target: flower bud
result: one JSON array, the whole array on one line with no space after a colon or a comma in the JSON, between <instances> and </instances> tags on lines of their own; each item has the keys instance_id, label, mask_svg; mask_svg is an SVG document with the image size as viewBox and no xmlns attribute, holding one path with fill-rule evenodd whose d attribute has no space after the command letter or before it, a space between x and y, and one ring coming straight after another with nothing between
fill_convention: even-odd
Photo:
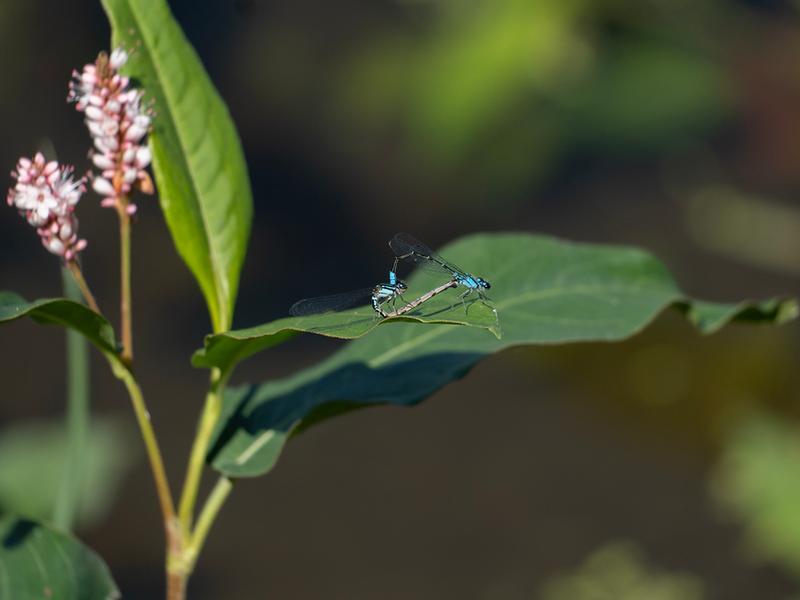
<instances>
[{"instance_id":1,"label":"flower bud","mask_svg":"<svg viewBox=\"0 0 800 600\"><path fill-rule=\"evenodd\" d=\"M95 177L92 183L92 187L98 194L106 196L112 196L116 193L113 186L110 181L102 177Z\"/></svg>"}]
</instances>

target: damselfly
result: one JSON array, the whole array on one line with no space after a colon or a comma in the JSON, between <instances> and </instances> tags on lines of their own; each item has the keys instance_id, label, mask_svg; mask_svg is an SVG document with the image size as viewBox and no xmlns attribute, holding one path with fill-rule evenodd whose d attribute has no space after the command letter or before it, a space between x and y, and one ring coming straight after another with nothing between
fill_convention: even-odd
<instances>
[{"instance_id":1,"label":"damselfly","mask_svg":"<svg viewBox=\"0 0 800 600\"><path fill-rule=\"evenodd\" d=\"M306 316L328 312L336 312L370 303L375 311L382 316L386 316L382 306L388 302L394 311L395 302L398 297L402 298L401 294L407 290L406 283L397 279L393 272L390 282L377 285L371 288L367 288L331 295L300 300L293 304L289 311L292 316Z\"/></svg>"},{"instance_id":2,"label":"damselfly","mask_svg":"<svg viewBox=\"0 0 800 600\"><path fill-rule=\"evenodd\" d=\"M440 293L446 290L457 286L458 284L455 280L451 279L451 280L426 293L414 300L409 302L400 308L388 313L382 311L379 311L382 316L387 317L394 317L403 315L411 311Z\"/></svg>"},{"instance_id":3,"label":"damselfly","mask_svg":"<svg viewBox=\"0 0 800 600\"><path fill-rule=\"evenodd\" d=\"M447 273L456 284L467 288L459 297L467 310L466 298L474 291L482 303L489 306L486 301L490 300L483 291L491 288L491 284L483 278L475 276L465 271L453 263L443 258L428 246L407 233L399 233L388 243L396 257L390 276L396 276L398 261L402 259L412 262L423 268L432 268L437 271Z\"/></svg>"}]
</instances>

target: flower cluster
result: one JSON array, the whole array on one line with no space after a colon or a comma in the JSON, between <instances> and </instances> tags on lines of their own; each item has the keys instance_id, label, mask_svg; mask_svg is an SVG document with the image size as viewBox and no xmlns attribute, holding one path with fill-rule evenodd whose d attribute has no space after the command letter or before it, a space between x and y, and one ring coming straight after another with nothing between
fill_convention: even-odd
<instances>
[{"instance_id":1,"label":"flower cluster","mask_svg":"<svg viewBox=\"0 0 800 600\"><path fill-rule=\"evenodd\" d=\"M11 174L17 184L9 190L7 197L8 204L17 208L31 226L35 227L45 247L52 253L62 257L67 261L74 260L78 253L86 247L86 241L77 237L78 221L73 212L85 189L84 179L73 180L72 175L73 171L72 167L61 165L56 161L47 162L42 153L37 153L33 159L20 158L16 168Z\"/></svg>"},{"instance_id":2,"label":"flower cluster","mask_svg":"<svg viewBox=\"0 0 800 600\"><path fill-rule=\"evenodd\" d=\"M134 214L136 206L129 201L130 193L136 189L147 194L153 194L153 184L145 168L150 164L151 155L144 139L151 126L152 116L149 110L142 106L142 91L129 87L129 78L120 74L119 70L127 61L128 55L124 50L116 49L109 56L102 52L93 64L86 65L81 73L74 72L68 97L85 116L85 122L93 139L94 147L91 160L101 173L93 178L92 188L104 198L101 205Z\"/></svg>"}]
</instances>

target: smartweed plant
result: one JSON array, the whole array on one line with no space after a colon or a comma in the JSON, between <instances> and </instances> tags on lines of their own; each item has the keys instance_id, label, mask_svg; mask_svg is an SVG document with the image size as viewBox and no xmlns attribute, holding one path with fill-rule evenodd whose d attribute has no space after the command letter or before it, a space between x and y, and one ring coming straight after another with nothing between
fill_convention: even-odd
<instances>
[{"instance_id":1,"label":"smartweed plant","mask_svg":"<svg viewBox=\"0 0 800 600\"><path fill-rule=\"evenodd\" d=\"M480 359L513 346L599 340L615 342L636 334L669 306L679 309L701 332L712 333L735 318L780 323L797 315L795 302L781 299L724 304L695 301L683 294L662 264L646 252L632 248L572 243L526 233L472 234L449 244L442 254L492 281L490 302L473 302L468 308L449 282L420 271L408 278L409 297L426 299L379 317L368 304L336 312L288 317L243 329L232 329L240 272L246 254L253 206L247 170L236 129L224 104L163 0L102 0L113 30L113 47L73 74L67 95L86 123L92 169L79 176L73 167L38 152L18 160L6 201L35 231L46 250L62 262L80 290L84 302L58 298L29 302L11 292L0 293L0 323L26 317L72 329L94 345L127 391L147 455L161 512L165 545L166 598L185 599L188 581L215 521L238 479L269 473L287 442L306 428L360 406L380 404L412 405L466 374ZM137 227L137 204L156 194L177 252L194 277L208 307L211 330L196 332L205 342L191 358L193 366L207 371L208 387L181 488L167 478L158 436L148 410L135 366L130 240ZM120 595L109 568L72 535L53 525L7 514L0 518L4 542L0 548L0 592L4 598L111 598ZM96 201L115 212L119 228L119 312L94 295L81 266L93 249L93 242L80 236L78 215L82 203ZM353 340L319 364L276 381L230 386L235 365L258 352L279 352L280 345L299 333ZM211 471L217 480L206 498L199 498L201 478ZM118 320L118 335L110 321Z\"/></svg>"}]
</instances>

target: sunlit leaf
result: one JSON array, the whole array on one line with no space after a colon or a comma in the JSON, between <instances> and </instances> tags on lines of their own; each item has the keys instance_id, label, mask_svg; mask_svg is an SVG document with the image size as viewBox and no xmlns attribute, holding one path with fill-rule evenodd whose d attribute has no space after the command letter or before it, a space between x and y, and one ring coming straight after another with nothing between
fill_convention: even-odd
<instances>
[{"instance_id":1,"label":"sunlit leaf","mask_svg":"<svg viewBox=\"0 0 800 600\"><path fill-rule=\"evenodd\" d=\"M403 321L463 325L486 330L497 337L501 337L501 324L495 309L479 301L471 301L466 307L459 299L462 290L447 290L410 312L398 317L382 320L370 305L350 310L300 317L289 317L250 328L213 335L207 338L205 348L194 355L193 364L198 367L219 367L224 371L229 371L240 361L260 351L281 343L300 333L311 333L342 339L352 339L363 336L381 324ZM406 296L409 300L418 297L442 283L441 279L437 281L427 273L421 273L413 279ZM402 302L398 300L398 307L403 306Z\"/></svg>"},{"instance_id":2,"label":"sunlit leaf","mask_svg":"<svg viewBox=\"0 0 800 600\"><path fill-rule=\"evenodd\" d=\"M480 328L415 322L383 322L376 330L352 342L324 362L285 379L228 391L222 423L211 458L216 469L233 476L254 476L270 470L290 432L357 406L386 403L408 405L421 401L451 381L463 376L481 358L509 347L530 344L554 344L582 341L612 341L624 339L640 331L667 307L674 306L685 312L702 332L712 332L734 318L779 323L796 316L797 306L790 300L729 304L696 303L684 297L663 265L647 253L630 248L568 243L551 238L524 234L485 234L466 237L441 250L443 255L492 282L491 292L503 337L499 338ZM207 351L196 356L195 363L229 368L259 345L280 343L294 332L281 320L259 339L237 339L237 333L213 336L207 342ZM354 319L354 315L330 315L331 319ZM436 308L423 305L422 313Z\"/></svg>"},{"instance_id":3,"label":"sunlit leaf","mask_svg":"<svg viewBox=\"0 0 800 600\"><path fill-rule=\"evenodd\" d=\"M165 0L102 0L112 25L114 44L130 50L132 55L125 72L137 79L149 99L153 99L156 116L150 141L161 206L177 249L199 283L209 308L215 332L230 328L241 269L249 236L252 213L252 196L244 157L236 130L225 105L214 87L195 52L171 14Z\"/></svg>"}]
</instances>

